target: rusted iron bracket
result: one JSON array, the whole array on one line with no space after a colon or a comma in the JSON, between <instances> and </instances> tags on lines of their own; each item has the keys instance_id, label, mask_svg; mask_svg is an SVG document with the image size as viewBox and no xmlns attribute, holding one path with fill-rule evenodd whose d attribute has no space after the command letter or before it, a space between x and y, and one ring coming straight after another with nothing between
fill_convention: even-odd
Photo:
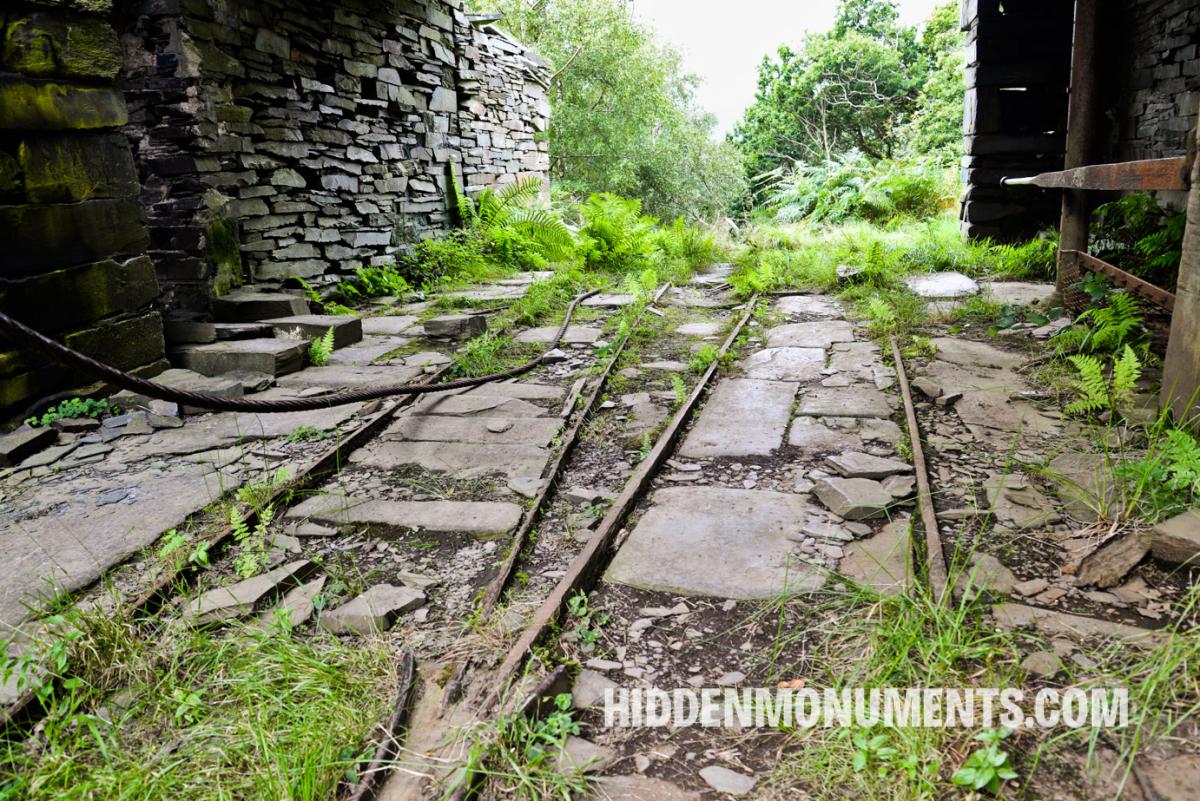
<instances>
[{"instance_id":1,"label":"rusted iron bracket","mask_svg":"<svg viewBox=\"0 0 1200 801\"><path fill-rule=\"evenodd\" d=\"M1189 187L1189 156L1176 157L1084 166L1055 172L1049 172L1029 177L1002 179L1001 184L1008 186L1036 186L1041 188L1058 189L1111 191L1158 190L1186 191Z\"/></svg>"},{"instance_id":2,"label":"rusted iron bracket","mask_svg":"<svg viewBox=\"0 0 1200 801\"><path fill-rule=\"evenodd\" d=\"M1070 259L1080 271L1084 270L1104 275L1132 293L1159 307L1168 311L1174 311L1175 299L1174 294L1120 269L1102 260L1084 252L1073 250L1066 250L1061 252L1064 258Z\"/></svg>"}]
</instances>

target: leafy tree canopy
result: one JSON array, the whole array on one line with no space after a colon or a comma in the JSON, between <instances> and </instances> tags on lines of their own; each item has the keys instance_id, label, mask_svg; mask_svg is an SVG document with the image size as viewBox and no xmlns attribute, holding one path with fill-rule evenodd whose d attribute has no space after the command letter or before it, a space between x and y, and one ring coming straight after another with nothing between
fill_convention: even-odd
<instances>
[{"instance_id":1,"label":"leafy tree canopy","mask_svg":"<svg viewBox=\"0 0 1200 801\"><path fill-rule=\"evenodd\" d=\"M831 32L807 36L796 51L784 45L760 64L756 97L731 137L743 154L751 177L800 163L825 163L854 150L874 159L887 159L902 155L932 155L945 161L956 157L961 139L962 97L961 39L957 27L957 6L953 1L936 9L919 37L914 29L899 25L895 0L841 0Z\"/></svg>"},{"instance_id":2,"label":"leafy tree canopy","mask_svg":"<svg viewBox=\"0 0 1200 801\"><path fill-rule=\"evenodd\" d=\"M693 97L695 79L682 71L679 54L655 42L652 32L636 20L623 0L477 0L475 7L504 15L502 23L513 35L548 61L554 71L550 91L552 111L549 132L551 174L557 186L581 195L600 191L641 198L647 211L662 217L721 215L745 190L744 172L738 151L728 143L713 140L715 119L697 109Z\"/></svg>"}]
</instances>

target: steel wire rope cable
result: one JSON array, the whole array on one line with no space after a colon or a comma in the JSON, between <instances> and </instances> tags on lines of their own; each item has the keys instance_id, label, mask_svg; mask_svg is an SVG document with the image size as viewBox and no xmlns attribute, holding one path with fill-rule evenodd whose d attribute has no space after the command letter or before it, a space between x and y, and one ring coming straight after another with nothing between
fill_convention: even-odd
<instances>
[{"instance_id":1,"label":"steel wire rope cable","mask_svg":"<svg viewBox=\"0 0 1200 801\"><path fill-rule=\"evenodd\" d=\"M482 376L463 378L436 384L401 384L367 387L310 398L260 400L241 398L225 398L210 393L185 390L144 379L80 353L48 337L0 311L0 332L16 344L40 351L56 361L124 389L154 398L213 411L254 412L282 412L309 411L394 396L450 391L518 377L542 364L548 353L558 347L579 304L600 290L592 290L576 296L571 302L562 323L542 355L521 365L503 371Z\"/></svg>"}]
</instances>

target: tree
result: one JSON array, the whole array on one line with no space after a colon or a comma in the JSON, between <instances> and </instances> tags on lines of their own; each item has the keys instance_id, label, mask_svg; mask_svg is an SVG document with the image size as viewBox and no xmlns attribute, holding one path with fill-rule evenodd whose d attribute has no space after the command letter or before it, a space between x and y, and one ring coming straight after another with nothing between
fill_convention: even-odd
<instances>
[{"instance_id":1,"label":"tree","mask_svg":"<svg viewBox=\"0 0 1200 801\"><path fill-rule=\"evenodd\" d=\"M898 25L897 6L892 0L841 0L832 31L806 37L797 51L785 46L760 64L757 95L731 137L742 152L750 175L774 174L799 162L822 163L854 150L874 159L937 153L939 159L955 159L961 138L962 58L955 3L948 3L935 11L919 39L914 29Z\"/></svg>"},{"instance_id":2,"label":"tree","mask_svg":"<svg viewBox=\"0 0 1200 801\"><path fill-rule=\"evenodd\" d=\"M653 33L636 21L623 0L478 0L483 9L504 14L503 24L518 39L538 52L554 69L549 94L552 112L548 131L552 177L560 187L579 194L609 192L641 198L647 211L663 217L678 216L706 217L721 214L744 192L745 180L739 154L729 144L713 140L714 120L694 107L694 78L683 73L677 53L654 42Z\"/></svg>"}]
</instances>

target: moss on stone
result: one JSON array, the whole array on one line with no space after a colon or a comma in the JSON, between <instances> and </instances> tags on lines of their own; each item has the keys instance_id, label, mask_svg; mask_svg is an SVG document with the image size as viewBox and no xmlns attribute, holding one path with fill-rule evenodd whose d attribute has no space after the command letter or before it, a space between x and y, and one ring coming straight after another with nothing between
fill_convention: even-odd
<instances>
[{"instance_id":1,"label":"moss on stone","mask_svg":"<svg viewBox=\"0 0 1200 801\"><path fill-rule=\"evenodd\" d=\"M121 369L127 369L151 363L163 358L165 352L161 316L156 311L136 317L106 322L101 325L70 333L63 338L67 346L94 357L101 358L107 363Z\"/></svg>"},{"instance_id":2,"label":"moss on stone","mask_svg":"<svg viewBox=\"0 0 1200 801\"><path fill-rule=\"evenodd\" d=\"M0 206L0 230L6 233L5 245L0 251L0 278L20 278L56 269L99 261L118 255L142 255L148 250L149 242L143 207L135 200L95 200L76 204Z\"/></svg>"},{"instance_id":3,"label":"moss on stone","mask_svg":"<svg viewBox=\"0 0 1200 801\"><path fill-rule=\"evenodd\" d=\"M24 280L0 283L0 305L20 316L22 309L37 309L37 316L27 321L42 331L49 332L92 323L104 317L140 309L157 297L159 288L153 264L148 257L143 256L123 262L108 260L78 267L55 271Z\"/></svg>"},{"instance_id":4,"label":"moss on stone","mask_svg":"<svg viewBox=\"0 0 1200 801\"><path fill-rule=\"evenodd\" d=\"M210 222L207 229L207 255L215 270L213 291L215 296L220 296L234 288L242 285L243 268L236 221L222 217L217 217Z\"/></svg>"},{"instance_id":5,"label":"moss on stone","mask_svg":"<svg viewBox=\"0 0 1200 801\"><path fill-rule=\"evenodd\" d=\"M45 78L54 76L113 79L122 67L122 55L119 40L114 30L104 20L92 18L68 19L52 12L36 12L10 20L5 30L2 53L3 63L8 70Z\"/></svg>"},{"instance_id":6,"label":"moss on stone","mask_svg":"<svg viewBox=\"0 0 1200 801\"><path fill-rule=\"evenodd\" d=\"M17 159L8 153L0 152L0 202L18 203L24 200L23 181L20 165Z\"/></svg>"},{"instance_id":7,"label":"moss on stone","mask_svg":"<svg viewBox=\"0 0 1200 801\"><path fill-rule=\"evenodd\" d=\"M133 198L140 190L135 167L127 141L120 134L65 134L25 139L20 145L19 155L24 175L25 192L30 201L40 203L72 202L98 198Z\"/></svg>"},{"instance_id":8,"label":"moss on stone","mask_svg":"<svg viewBox=\"0 0 1200 801\"><path fill-rule=\"evenodd\" d=\"M17 130L61 130L119 127L128 123L128 113L123 96L115 90L47 82L35 82L6 77L0 79L0 129Z\"/></svg>"}]
</instances>

